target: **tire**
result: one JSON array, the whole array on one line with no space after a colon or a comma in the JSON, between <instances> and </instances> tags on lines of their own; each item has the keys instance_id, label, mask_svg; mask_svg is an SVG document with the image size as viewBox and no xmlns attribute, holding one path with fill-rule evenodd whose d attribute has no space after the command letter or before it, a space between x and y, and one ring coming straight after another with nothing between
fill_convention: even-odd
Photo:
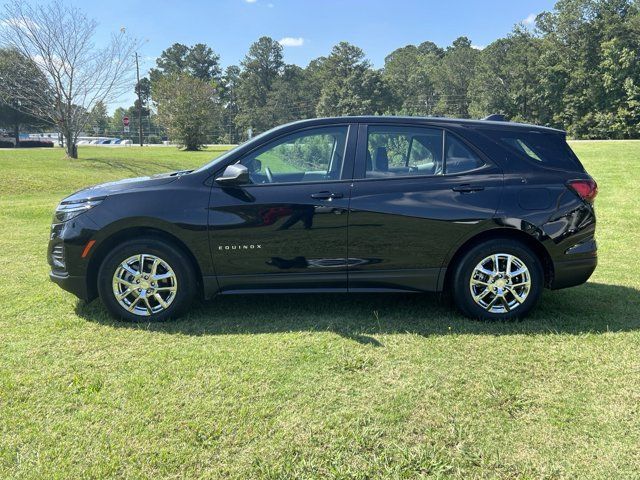
<instances>
[{"instance_id":1,"label":"tire","mask_svg":"<svg viewBox=\"0 0 640 480\"><path fill-rule=\"evenodd\" d=\"M465 315L471 318L486 320L511 320L525 317L537 303L544 287L544 275L541 263L533 251L520 242L506 239L494 239L472 247L456 264L452 282L454 302L459 310ZM496 254L498 267L495 268Z\"/></svg>"},{"instance_id":2,"label":"tire","mask_svg":"<svg viewBox=\"0 0 640 480\"><path fill-rule=\"evenodd\" d=\"M98 275L98 291L101 299L110 314L119 319L132 322L162 321L178 317L187 309L193 300L197 289L195 272L190 260L182 250L165 241L149 238L140 238L123 243L115 247L106 257L100 267ZM116 296L116 291L122 295L120 301ZM140 259L142 259L142 273L140 269ZM155 277L153 274L155 264Z\"/></svg>"}]
</instances>

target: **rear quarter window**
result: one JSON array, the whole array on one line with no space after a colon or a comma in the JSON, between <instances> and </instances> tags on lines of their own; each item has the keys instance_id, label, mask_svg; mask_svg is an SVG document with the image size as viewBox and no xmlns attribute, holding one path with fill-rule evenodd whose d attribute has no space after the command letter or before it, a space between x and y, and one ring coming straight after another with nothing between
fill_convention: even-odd
<instances>
[{"instance_id":1,"label":"rear quarter window","mask_svg":"<svg viewBox=\"0 0 640 480\"><path fill-rule=\"evenodd\" d=\"M534 162L540 163L550 167L566 170L583 171L584 169L576 156L567 143L565 137L561 134L531 131L484 131L486 135L509 151Z\"/></svg>"}]
</instances>

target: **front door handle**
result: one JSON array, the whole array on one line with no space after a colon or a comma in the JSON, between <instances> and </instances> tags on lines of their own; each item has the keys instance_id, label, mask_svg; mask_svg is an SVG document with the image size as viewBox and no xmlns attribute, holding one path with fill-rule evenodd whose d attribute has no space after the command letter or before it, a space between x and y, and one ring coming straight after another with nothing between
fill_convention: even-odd
<instances>
[{"instance_id":1,"label":"front door handle","mask_svg":"<svg viewBox=\"0 0 640 480\"><path fill-rule=\"evenodd\" d=\"M463 193L469 193L484 190L484 186L478 185L465 184L461 184L453 187L452 188L453 191Z\"/></svg>"},{"instance_id":2,"label":"front door handle","mask_svg":"<svg viewBox=\"0 0 640 480\"><path fill-rule=\"evenodd\" d=\"M311 198L321 200L331 200L336 199L343 198L343 194L341 193L335 193L327 191L321 191L323 192L319 192L311 194Z\"/></svg>"}]
</instances>

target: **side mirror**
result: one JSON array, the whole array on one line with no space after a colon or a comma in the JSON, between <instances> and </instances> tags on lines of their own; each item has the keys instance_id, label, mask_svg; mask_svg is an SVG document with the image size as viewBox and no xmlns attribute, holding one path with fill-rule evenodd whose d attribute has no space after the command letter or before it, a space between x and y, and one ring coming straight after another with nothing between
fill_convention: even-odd
<instances>
[{"instance_id":1,"label":"side mirror","mask_svg":"<svg viewBox=\"0 0 640 480\"><path fill-rule=\"evenodd\" d=\"M248 184L250 181L249 172L246 166L239 164L234 164L226 167L222 175L215 180L218 184L227 186Z\"/></svg>"}]
</instances>

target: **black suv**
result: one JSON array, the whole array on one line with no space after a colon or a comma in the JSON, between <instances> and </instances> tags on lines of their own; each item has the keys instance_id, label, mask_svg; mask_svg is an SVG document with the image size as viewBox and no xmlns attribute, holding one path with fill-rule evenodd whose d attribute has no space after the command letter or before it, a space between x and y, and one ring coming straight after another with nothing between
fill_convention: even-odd
<instances>
[{"instance_id":1,"label":"black suv","mask_svg":"<svg viewBox=\"0 0 640 480\"><path fill-rule=\"evenodd\" d=\"M401 292L450 291L460 311L473 318L506 319L525 315L537 302L544 287L557 289L585 283L596 267L594 199L598 189L566 142L564 131L501 121L376 116L312 119L277 127L232 150L199 169L103 184L83 190L64 199L55 212L48 251L52 280L85 301L100 296L111 314L129 320L161 320L181 314L197 294L207 299L217 294L321 292Z\"/></svg>"}]
</instances>

